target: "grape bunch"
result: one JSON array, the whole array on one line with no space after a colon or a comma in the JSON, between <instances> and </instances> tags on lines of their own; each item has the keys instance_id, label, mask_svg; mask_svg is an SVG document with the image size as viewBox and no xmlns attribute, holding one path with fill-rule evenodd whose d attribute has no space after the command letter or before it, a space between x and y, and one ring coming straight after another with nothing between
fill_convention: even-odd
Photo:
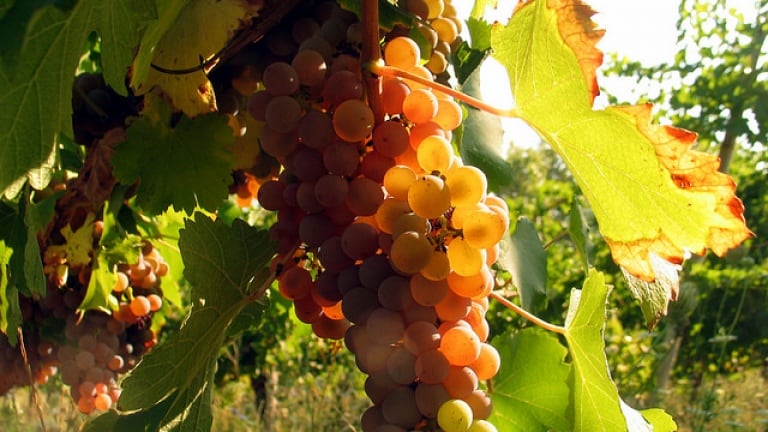
<instances>
[{"instance_id":1,"label":"grape bunch","mask_svg":"<svg viewBox=\"0 0 768 432\"><path fill-rule=\"evenodd\" d=\"M81 262L68 260L66 249L60 245L48 245L43 255L44 271L48 277L46 295L41 298L19 297L24 323L23 332L25 352L23 357L18 346L12 346L5 335L0 336L0 395L14 387L30 384L26 369L28 365L35 384L42 384L58 372L62 382L70 387L71 395L80 411L87 414L95 410L106 411L118 400L120 393L118 377L132 369L140 359L156 342L156 336L152 327L152 315L162 307L162 293L159 280L168 272L168 265L158 251L149 242L145 242L136 263L116 265L116 282L110 295L111 311L90 310L83 312L78 310L83 302L91 275L91 267ZM99 240L101 222L94 222L94 242Z\"/></svg>"},{"instance_id":2,"label":"grape bunch","mask_svg":"<svg viewBox=\"0 0 768 432\"><path fill-rule=\"evenodd\" d=\"M418 68L422 67L430 71L438 82L447 83L450 77L448 67L455 44L460 42L460 34L463 29L463 21L458 18L456 8L450 0L403 0L398 2L399 7L418 18L415 25L423 40L423 46L428 47L432 50L422 57L428 60ZM390 33L389 37L407 36L411 29L406 27L398 26Z\"/></svg>"},{"instance_id":3,"label":"grape bunch","mask_svg":"<svg viewBox=\"0 0 768 432\"><path fill-rule=\"evenodd\" d=\"M499 254L498 243L509 227L508 209L504 200L488 194L485 175L477 168L464 165L451 146L452 132L462 121L462 108L449 96L417 82L384 76L379 95L366 94L359 57L361 23L331 1L307 4L285 20L262 41L242 53L244 65L229 66L228 88L236 90L247 114L246 123L253 122L260 128L259 152L278 161L282 171L259 186L256 196L261 207L276 212L277 220L268 231L279 247L273 265L280 294L293 302L295 315L322 338L341 339L354 354L359 369L367 375L365 390L373 404L361 417L363 431L441 430L446 432L495 430L488 421L492 402L480 384L494 376L499 368L499 354L488 342L489 330L485 315L495 278L492 266ZM433 81L434 71L422 65L420 47L410 38L393 33L386 36L383 54L386 64ZM368 103L371 97L380 98L381 112L375 114ZM441 14L426 16L434 26Z\"/></svg>"}]
</instances>

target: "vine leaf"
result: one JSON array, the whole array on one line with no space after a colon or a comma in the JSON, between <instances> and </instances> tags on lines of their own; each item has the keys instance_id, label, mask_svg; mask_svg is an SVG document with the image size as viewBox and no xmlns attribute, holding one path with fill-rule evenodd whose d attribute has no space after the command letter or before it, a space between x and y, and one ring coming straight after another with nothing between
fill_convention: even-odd
<instances>
[{"instance_id":1,"label":"vine leaf","mask_svg":"<svg viewBox=\"0 0 768 432\"><path fill-rule=\"evenodd\" d=\"M469 106L466 110L466 117L460 129L460 135L456 137L460 144L460 155L465 163L480 168L486 175L488 182L489 190L499 190L511 184L515 178L509 163L499 155L498 151L493 147L493 143L499 143L503 141L503 131L500 119L496 116ZM462 91L470 95L480 95L480 77L479 68L471 74L462 87Z\"/></svg>"},{"instance_id":2,"label":"vine leaf","mask_svg":"<svg viewBox=\"0 0 768 432\"><path fill-rule=\"evenodd\" d=\"M528 311L535 313L540 310L546 298L547 268L547 256L535 226L530 220L524 217L519 217L514 228L514 232L510 237L509 245L503 244L501 264L504 269L510 272L514 284L518 291L522 307Z\"/></svg>"},{"instance_id":3,"label":"vine leaf","mask_svg":"<svg viewBox=\"0 0 768 432\"><path fill-rule=\"evenodd\" d=\"M214 113L192 119L184 117L173 127L169 126L171 115L167 104L153 96L148 96L149 103L160 111L136 119L126 131L128 139L116 147L113 159L114 176L127 185L139 180L136 202L145 211L152 214L160 214L170 206L190 213L198 206L210 210L215 209L227 195L233 161L232 154L229 148L234 140L225 116Z\"/></svg>"},{"instance_id":4,"label":"vine leaf","mask_svg":"<svg viewBox=\"0 0 768 432\"><path fill-rule=\"evenodd\" d=\"M85 430L96 430L109 424L110 430L121 431L136 430L137 425L143 425L139 430L154 430L173 424L175 430L209 430L212 422L211 411L214 371L219 351L231 324L246 306L254 320L262 317L250 306L254 301L249 297L254 275L265 273L261 270L267 267L274 247L270 243L267 232L253 228L241 220L235 220L231 227L220 221L214 221L198 212L193 220L188 220L180 234L179 246L185 265L184 275L192 285L192 308L180 331L147 354L139 365L125 378L118 408L123 413L109 413L92 421Z\"/></svg>"},{"instance_id":5,"label":"vine leaf","mask_svg":"<svg viewBox=\"0 0 768 432\"><path fill-rule=\"evenodd\" d=\"M574 431L616 431L627 430L627 424L621 409L618 391L610 376L604 348L603 330L606 319L606 302L609 291L602 273L591 270L584 282L582 290L572 290L565 330L565 336L570 352L572 364L572 401Z\"/></svg>"},{"instance_id":6,"label":"vine leaf","mask_svg":"<svg viewBox=\"0 0 768 432\"><path fill-rule=\"evenodd\" d=\"M678 271L680 266L671 263L651 254L650 259L656 274L656 279L652 282L645 281L634 276L622 268L623 273L632 296L638 301L648 328L652 329L667 313L669 300L677 300L679 281Z\"/></svg>"},{"instance_id":7,"label":"vine leaf","mask_svg":"<svg viewBox=\"0 0 768 432\"><path fill-rule=\"evenodd\" d=\"M102 34L103 66L107 81L116 89L124 88L124 76L133 54L133 49L138 43L138 32L148 17L140 12L150 10L131 0L106 1L75 1L70 10L64 10L49 4L29 12L25 5L32 2L17 2L0 20L0 39L9 42L0 51L0 125L0 192L7 197L16 196L27 179L35 189L43 189L49 182L56 163L60 134L71 135L71 101L72 81L86 40L92 30Z\"/></svg>"},{"instance_id":8,"label":"vine leaf","mask_svg":"<svg viewBox=\"0 0 768 432\"><path fill-rule=\"evenodd\" d=\"M719 163L716 157L691 150L696 134L676 128L651 124L651 105L611 107L600 111L591 109L597 92L596 69L602 62L602 53L594 46L603 34L590 19L594 11L579 0L534 0L520 5L507 25L494 25L491 38L495 56L505 67L510 77L518 115L531 125L554 149L568 166L591 205L615 261L637 278L652 282L657 277L650 261L651 253L675 264L681 263L687 251L702 255L708 247L720 256L752 235L744 224L742 203L734 194L735 184L730 177L717 171Z\"/></svg>"},{"instance_id":9,"label":"vine leaf","mask_svg":"<svg viewBox=\"0 0 768 432\"><path fill-rule=\"evenodd\" d=\"M159 12L159 20L147 30L133 65L131 84L137 94L144 94L150 91L153 87L158 86L169 96L175 107L191 117L216 110L215 97L212 85L206 75L216 62L206 67L200 67L202 63L212 59L227 43L238 29L249 19L257 14L259 8L246 1L240 0L178 0L171 2L164 2ZM189 73L176 73L169 71L191 70Z\"/></svg>"},{"instance_id":10,"label":"vine leaf","mask_svg":"<svg viewBox=\"0 0 768 432\"><path fill-rule=\"evenodd\" d=\"M568 381L571 367L564 361L567 354L566 348L560 344L555 336L536 328L527 328L515 334L506 333L494 338L493 343L501 355L501 369L494 379L492 397L494 408L491 420L498 428L499 432L532 432L554 430L563 431L572 429L568 411L570 392Z\"/></svg>"}]
</instances>

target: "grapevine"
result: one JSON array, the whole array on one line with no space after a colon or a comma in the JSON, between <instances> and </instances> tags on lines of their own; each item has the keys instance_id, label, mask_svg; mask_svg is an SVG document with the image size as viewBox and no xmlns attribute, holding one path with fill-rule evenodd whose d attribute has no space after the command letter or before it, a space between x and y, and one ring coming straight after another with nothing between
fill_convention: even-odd
<instances>
[{"instance_id":1,"label":"grapevine","mask_svg":"<svg viewBox=\"0 0 768 432\"><path fill-rule=\"evenodd\" d=\"M193 0L190 5L161 11L158 19L131 14L139 30L126 75L116 72L106 44L82 59L71 90L71 139L56 143L56 156L5 185L0 216L11 221L12 229L0 229L3 249L1 278L0 395L20 386L39 386L54 377L66 385L78 410L89 417L85 430L163 429L196 430L212 428L210 407L218 348L258 322L272 295L281 295L316 336L352 353L370 405L358 418L362 432L493 432L499 430L581 430L596 423L604 430L634 430L627 418L643 415L624 405L608 372L593 365L605 363L602 335L608 289L602 273L586 265L583 290L574 290L563 326L537 317L533 289L518 277L529 269L511 260L508 241L517 228L493 168L509 166L496 155L470 152L488 115L524 119L559 152L593 204L606 240L630 282L644 287L658 319L677 290L676 268L686 251L711 249L720 254L749 237L730 178L714 171L709 157L690 150L693 137L679 130L647 124L649 107L621 107L596 114L589 105L596 95L595 69L603 58L593 45L601 34L590 21L591 9L579 0L520 2L509 24L484 24L477 9L465 20L452 0L348 1ZM516 90L516 106L498 108L468 94L467 76L496 49ZM538 327L496 332L486 318L493 301ZM658 225L645 229L616 216L605 197L616 191L643 217ZM551 408L539 407L514 427L509 421L524 404L508 396L536 399L539 386L552 394ZM626 166L613 163L611 149L619 135L637 148L626 164L651 180L625 176ZM553 372L532 382L508 374L527 355ZM680 232L682 223L659 221L681 209L691 211L680 219L701 221L701 227ZM186 305L188 316L164 341L160 330ZM210 17L212 34L183 48L178 35L193 39ZM42 182L32 172L57 163L56 175ZM664 414L647 421L649 426L671 423ZM507 298L512 283L521 304ZM565 106L556 116L549 111L559 102ZM532 273L545 266L535 256Z\"/></svg>"}]
</instances>

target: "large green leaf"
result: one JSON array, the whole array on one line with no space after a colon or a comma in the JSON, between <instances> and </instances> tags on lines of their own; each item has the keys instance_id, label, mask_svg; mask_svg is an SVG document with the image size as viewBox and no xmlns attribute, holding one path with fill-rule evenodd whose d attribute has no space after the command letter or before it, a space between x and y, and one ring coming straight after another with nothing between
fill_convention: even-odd
<instances>
[{"instance_id":1,"label":"large green leaf","mask_svg":"<svg viewBox=\"0 0 768 432\"><path fill-rule=\"evenodd\" d=\"M214 113L193 118L183 117L174 127L170 127L171 113L167 105L159 99L153 99L152 106L158 109L157 113L137 119L127 130L127 140L116 147L113 163L115 176L122 182L128 184L139 181L136 202L146 213L159 214L171 207L191 213L197 206L210 210L216 209L222 200L226 198L231 180L231 170L234 163L231 152L227 150L233 139L225 116Z\"/></svg>"},{"instance_id":2,"label":"large green leaf","mask_svg":"<svg viewBox=\"0 0 768 432\"><path fill-rule=\"evenodd\" d=\"M720 255L750 236L743 219L743 207L733 193L735 188L732 178L716 171L719 164L716 157L690 150L696 135L683 130L651 124L651 107L647 105L593 110L592 103L597 92L596 69L602 61L602 54L594 47L603 34L591 20L592 10L580 0L533 0L518 7L508 25L495 25L491 37L494 55L505 67L509 76L516 105L514 113L534 128L560 155L588 199L615 260L635 276L650 281L656 277L649 255L655 254L671 262L681 262L687 250L702 254L708 247Z\"/></svg>"},{"instance_id":3,"label":"large green leaf","mask_svg":"<svg viewBox=\"0 0 768 432\"><path fill-rule=\"evenodd\" d=\"M582 290L572 290L565 335L570 353L572 365L572 395L574 431L605 432L627 431L627 424L620 407L620 401L617 389L610 376L607 360L604 350L603 330L606 320L606 302L609 291L603 273L592 270L585 281Z\"/></svg>"},{"instance_id":4,"label":"large green leaf","mask_svg":"<svg viewBox=\"0 0 768 432\"><path fill-rule=\"evenodd\" d=\"M178 431L209 430L211 422L212 377L219 351L230 325L248 305L252 304L253 287L263 282L273 247L266 232L251 227L241 220L235 220L231 227L220 221L214 221L198 212L193 220L188 220L180 235L179 245L185 265L185 276L192 285L192 309L180 331L146 355L138 367L126 377L118 407L123 413L118 416L111 414L104 419L95 420L94 424L142 424L146 428L174 424ZM252 308L247 308L252 319L261 319ZM158 413L158 406L164 406L162 412Z\"/></svg>"},{"instance_id":5,"label":"large green leaf","mask_svg":"<svg viewBox=\"0 0 768 432\"><path fill-rule=\"evenodd\" d=\"M71 94L73 77L87 38L91 31L96 31L103 36L102 47L106 55L102 59L107 81L117 89L124 88L124 76L138 41L138 32L146 18L139 13L150 10L148 0L138 3L132 0L101 1L97 0L79 0L67 11L48 4L30 11L25 8L11 8L0 21L0 33L3 41L18 41L18 47L0 51L0 160L0 194L7 196L15 196L26 179L34 188L41 189L48 184L55 164L59 134L71 135Z\"/></svg>"},{"instance_id":6,"label":"large green leaf","mask_svg":"<svg viewBox=\"0 0 768 432\"><path fill-rule=\"evenodd\" d=\"M500 432L509 432L566 431L571 429L571 422L568 413L570 390L568 383L570 366L564 361L568 351L558 341L556 337L539 329L529 328L514 334L506 333L493 338L493 344L501 354L501 369L493 381L492 397L494 408L491 420L497 427Z\"/></svg>"}]
</instances>

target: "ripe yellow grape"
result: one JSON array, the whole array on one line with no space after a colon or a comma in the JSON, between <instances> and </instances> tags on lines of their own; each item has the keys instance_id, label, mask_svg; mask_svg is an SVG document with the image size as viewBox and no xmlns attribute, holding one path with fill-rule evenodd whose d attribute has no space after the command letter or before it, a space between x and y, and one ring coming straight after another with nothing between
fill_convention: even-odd
<instances>
[{"instance_id":1,"label":"ripe yellow grape","mask_svg":"<svg viewBox=\"0 0 768 432\"><path fill-rule=\"evenodd\" d=\"M433 219L442 216L450 207L450 192L444 181L438 176L428 174L421 177L410 186L408 193L408 202L412 210L418 215L428 219Z\"/></svg>"},{"instance_id":2,"label":"ripe yellow grape","mask_svg":"<svg viewBox=\"0 0 768 432\"><path fill-rule=\"evenodd\" d=\"M451 192L451 197L452 205L457 207L464 206L472 206L484 199L487 187L487 181L483 172L479 169L473 166L459 166L449 169L446 173L446 182Z\"/></svg>"},{"instance_id":3,"label":"ripe yellow grape","mask_svg":"<svg viewBox=\"0 0 768 432\"><path fill-rule=\"evenodd\" d=\"M427 17L428 20L432 20L440 16L444 12L445 5L443 0L424 0L428 10Z\"/></svg>"},{"instance_id":4,"label":"ripe yellow grape","mask_svg":"<svg viewBox=\"0 0 768 432\"><path fill-rule=\"evenodd\" d=\"M444 55L437 51L433 51L428 61L425 65L425 67L435 74L439 74L443 72L447 69L448 63Z\"/></svg>"},{"instance_id":5,"label":"ripe yellow grape","mask_svg":"<svg viewBox=\"0 0 768 432\"><path fill-rule=\"evenodd\" d=\"M408 194L408 188L416 181L418 177L414 171L410 167L403 165L397 165L390 168L385 174L383 181L383 185L390 196L402 201L406 201Z\"/></svg>"},{"instance_id":6,"label":"ripe yellow grape","mask_svg":"<svg viewBox=\"0 0 768 432\"><path fill-rule=\"evenodd\" d=\"M451 99L442 98L438 98L438 109L433 121L437 123L446 130L453 130L461 124L463 118L463 114L461 108L458 103Z\"/></svg>"},{"instance_id":7,"label":"ripe yellow grape","mask_svg":"<svg viewBox=\"0 0 768 432\"><path fill-rule=\"evenodd\" d=\"M492 247L499 242L506 232L508 226L508 222L506 218L498 213L489 209L479 209L469 213L463 224L462 229L465 241L472 247L485 249Z\"/></svg>"},{"instance_id":8,"label":"ripe yellow grape","mask_svg":"<svg viewBox=\"0 0 768 432\"><path fill-rule=\"evenodd\" d=\"M392 66L403 69L409 69L419 64L420 56L420 50L416 42L409 38L401 36L391 40L385 45L384 52L384 59L386 64Z\"/></svg>"},{"instance_id":9,"label":"ripe yellow grape","mask_svg":"<svg viewBox=\"0 0 768 432\"><path fill-rule=\"evenodd\" d=\"M407 274L411 274L416 273L428 263L429 258L432 246L426 236L413 231L408 231L394 238L390 251L390 257L393 267L400 272Z\"/></svg>"},{"instance_id":10,"label":"ripe yellow grape","mask_svg":"<svg viewBox=\"0 0 768 432\"><path fill-rule=\"evenodd\" d=\"M485 198L484 202L487 206L492 207L497 207L502 210L504 214L509 214L509 208L506 202L501 198L497 196L493 195L489 195Z\"/></svg>"},{"instance_id":11,"label":"ripe yellow grape","mask_svg":"<svg viewBox=\"0 0 768 432\"><path fill-rule=\"evenodd\" d=\"M456 206L451 216L451 226L456 229L462 229L465 221L469 214L474 211L480 209L486 209L487 207L480 203L470 205Z\"/></svg>"},{"instance_id":12,"label":"ripe yellow grape","mask_svg":"<svg viewBox=\"0 0 768 432\"><path fill-rule=\"evenodd\" d=\"M443 17L439 17L431 22L432 28L437 32L439 40L451 44L455 40L458 35L458 30L456 24L451 20Z\"/></svg>"},{"instance_id":13,"label":"ripe yellow grape","mask_svg":"<svg viewBox=\"0 0 768 432\"><path fill-rule=\"evenodd\" d=\"M451 267L456 273L462 276L472 276L480 272L486 261L486 251L483 249L478 249L471 246L464 239L459 237L452 240L449 245L447 253Z\"/></svg>"},{"instance_id":14,"label":"ripe yellow grape","mask_svg":"<svg viewBox=\"0 0 768 432\"><path fill-rule=\"evenodd\" d=\"M339 137L344 140L350 142L355 142L363 140L372 133L374 122L374 115L370 108L362 101L355 99L350 99L343 102L335 109L332 120L334 130Z\"/></svg>"},{"instance_id":15,"label":"ripe yellow grape","mask_svg":"<svg viewBox=\"0 0 768 432\"><path fill-rule=\"evenodd\" d=\"M444 432L467 432L473 420L473 414L471 408L467 402L459 399L451 399L442 404L438 410L437 419L438 425L442 428Z\"/></svg>"},{"instance_id":16,"label":"ripe yellow grape","mask_svg":"<svg viewBox=\"0 0 768 432\"><path fill-rule=\"evenodd\" d=\"M429 90L425 89L417 89L410 92L403 101L402 112L410 121L417 124L429 121L437 114L438 108L438 101L434 94Z\"/></svg>"},{"instance_id":17,"label":"ripe yellow grape","mask_svg":"<svg viewBox=\"0 0 768 432\"><path fill-rule=\"evenodd\" d=\"M450 264L446 253L442 251L433 251L426 266L420 270L421 275L430 280L436 281L444 280L450 273Z\"/></svg>"},{"instance_id":18,"label":"ripe yellow grape","mask_svg":"<svg viewBox=\"0 0 768 432\"><path fill-rule=\"evenodd\" d=\"M422 140L417 149L417 159L420 165L425 172L438 172L445 173L451 165L454 159L453 149L450 143L445 139L438 136L429 136Z\"/></svg>"}]
</instances>

